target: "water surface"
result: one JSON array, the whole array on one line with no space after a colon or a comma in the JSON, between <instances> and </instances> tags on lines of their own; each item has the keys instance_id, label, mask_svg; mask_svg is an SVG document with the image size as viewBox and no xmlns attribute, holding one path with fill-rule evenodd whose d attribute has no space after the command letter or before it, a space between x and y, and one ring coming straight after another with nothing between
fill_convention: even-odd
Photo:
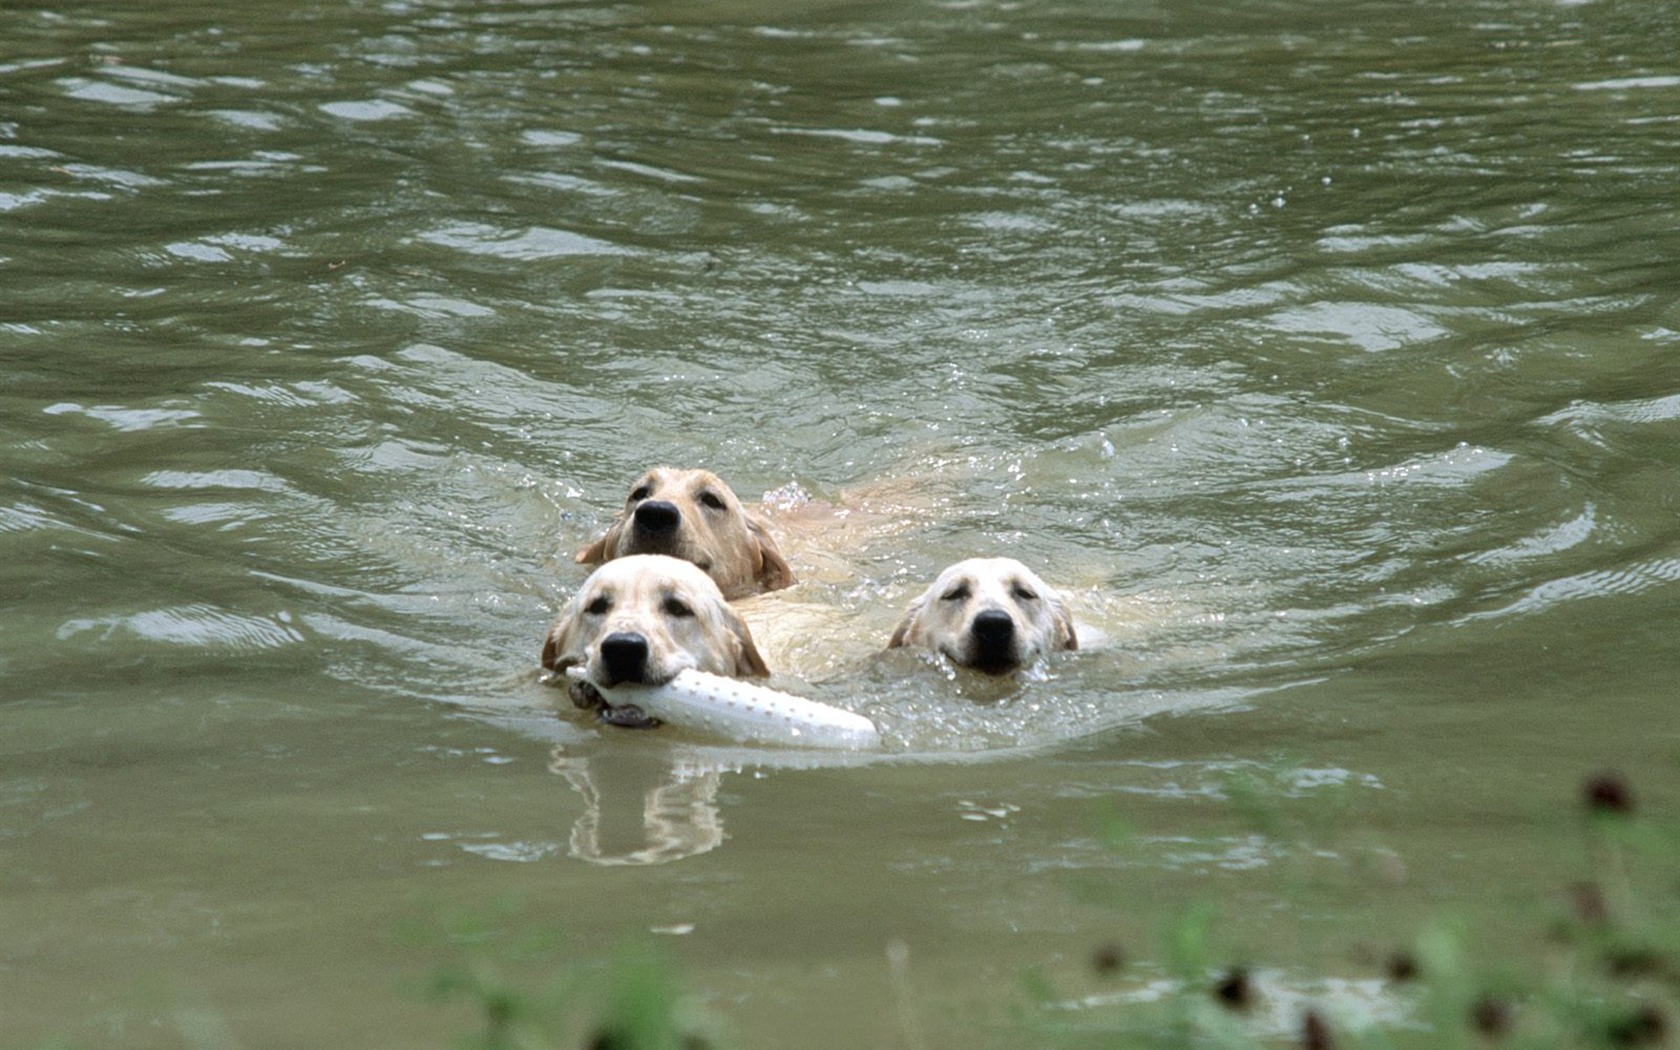
<instances>
[{"instance_id":1,"label":"water surface","mask_svg":"<svg viewBox=\"0 0 1680 1050\"><path fill-rule=\"evenodd\" d=\"M514 898L584 966L650 929L744 1046L884 1046L903 1039L905 987L929 1046L1021 1046L1022 975L1036 967L1078 996L1093 945L1120 937L1147 963L1162 918L1198 899L1219 902L1228 949L1275 967L1284 986L1374 975L1369 956L1444 910L1478 916L1494 944L1532 945L1526 900L1579 877L1565 817L1582 774L1620 767L1656 810L1676 799L1680 503L1680 30L1664 3L1501 0L1429 7L1392 3L502 3L474 0L304 5L263 0L242 5L86 3L0 12L0 693L0 985L8 1046L441 1046L471 1020L402 993L436 964L393 933L411 922ZM679 735L605 733L573 716L534 671L543 628L582 577L570 554L604 527L636 473L657 462L711 466L748 498L792 484L822 500L908 491L904 526L809 565L802 599L835 614L837 663L816 636L779 682L874 714L889 731L889 755L863 762L731 749ZM1001 690L873 647L941 565L972 553L1012 553L1064 588L1106 639ZM1232 772L1270 784L1295 833L1255 831L1221 797ZM1101 832L1116 812L1135 835L1118 853Z\"/></svg>"}]
</instances>

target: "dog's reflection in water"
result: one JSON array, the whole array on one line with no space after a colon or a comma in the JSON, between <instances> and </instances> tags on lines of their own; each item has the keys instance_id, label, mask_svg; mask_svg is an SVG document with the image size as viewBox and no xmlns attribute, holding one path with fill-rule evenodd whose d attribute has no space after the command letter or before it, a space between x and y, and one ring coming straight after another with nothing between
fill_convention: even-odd
<instances>
[{"instance_id":1,"label":"dog's reflection in water","mask_svg":"<svg viewBox=\"0 0 1680 1050\"><path fill-rule=\"evenodd\" d=\"M561 747L551 753L550 770L562 777L583 798L584 808L572 826L568 851L577 858L599 865L649 865L666 863L709 852L724 841L723 819L715 801L722 773L717 765L686 760L664 748L597 749L590 755L567 754Z\"/></svg>"},{"instance_id":2,"label":"dog's reflection in water","mask_svg":"<svg viewBox=\"0 0 1680 1050\"><path fill-rule=\"evenodd\" d=\"M549 770L563 778L583 799L583 810L573 824L569 845L572 856L600 865L646 865L666 863L707 853L721 845L726 837L717 798L722 777L729 774L759 775L867 765L880 760L880 754L866 751L781 750L682 743L673 745L647 739L642 731L621 731L613 742L591 741L577 747L557 746L551 752Z\"/></svg>"}]
</instances>

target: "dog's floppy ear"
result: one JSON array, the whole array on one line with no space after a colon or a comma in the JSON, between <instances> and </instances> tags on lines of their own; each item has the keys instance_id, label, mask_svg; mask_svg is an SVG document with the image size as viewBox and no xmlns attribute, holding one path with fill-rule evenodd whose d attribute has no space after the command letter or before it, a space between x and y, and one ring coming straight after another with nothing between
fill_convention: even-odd
<instances>
[{"instance_id":1,"label":"dog's floppy ear","mask_svg":"<svg viewBox=\"0 0 1680 1050\"><path fill-rule=\"evenodd\" d=\"M1077 636L1072 616L1058 594L1050 599L1049 606L1054 630L1053 643L1055 648L1071 651L1079 648Z\"/></svg>"},{"instance_id":2,"label":"dog's floppy ear","mask_svg":"<svg viewBox=\"0 0 1680 1050\"><path fill-rule=\"evenodd\" d=\"M727 625L737 643L735 675L739 677L768 677L771 672L759 651L743 619L730 608L726 606L727 613L725 619Z\"/></svg>"},{"instance_id":3,"label":"dog's floppy ear","mask_svg":"<svg viewBox=\"0 0 1680 1050\"><path fill-rule=\"evenodd\" d=\"M912 602L890 638L887 647L892 648L899 648L911 643L910 638L917 620L926 602L925 594Z\"/></svg>"},{"instance_id":4,"label":"dog's floppy ear","mask_svg":"<svg viewBox=\"0 0 1680 1050\"><path fill-rule=\"evenodd\" d=\"M561 670L560 661L571 647L572 633L576 630L578 619L573 610L573 603L569 603L565 610L550 629L544 641L541 656L541 664L545 669L556 672Z\"/></svg>"},{"instance_id":5,"label":"dog's floppy ear","mask_svg":"<svg viewBox=\"0 0 1680 1050\"><path fill-rule=\"evenodd\" d=\"M787 588L797 582L791 567L781 553L765 522L756 515L744 513L749 534L754 544L755 579L761 591L767 592Z\"/></svg>"},{"instance_id":6,"label":"dog's floppy ear","mask_svg":"<svg viewBox=\"0 0 1680 1050\"><path fill-rule=\"evenodd\" d=\"M625 526L625 519L621 516L608 530L604 535L578 552L574 560L580 564L598 564L612 559L617 553L618 542Z\"/></svg>"}]
</instances>

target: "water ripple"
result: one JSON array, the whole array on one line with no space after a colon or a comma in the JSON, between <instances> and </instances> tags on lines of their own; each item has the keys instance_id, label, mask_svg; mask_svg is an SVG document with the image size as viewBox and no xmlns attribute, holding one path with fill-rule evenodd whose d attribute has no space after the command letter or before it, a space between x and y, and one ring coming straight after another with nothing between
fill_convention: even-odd
<instances>
[{"instance_id":1,"label":"water ripple","mask_svg":"<svg viewBox=\"0 0 1680 1050\"><path fill-rule=\"evenodd\" d=\"M1592 570L1559 579L1548 580L1527 589L1516 599L1498 608L1469 614L1454 622L1461 623L1533 614L1566 602L1633 595L1680 581L1680 558L1661 557L1647 559L1614 568Z\"/></svg>"},{"instance_id":2,"label":"water ripple","mask_svg":"<svg viewBox=\"0 0 1680 1050\"><path fill-rule=\"evenodd\" d=\"M214 650L224 649L238 651L276 649L304 642L304 636L291 622L290 615L283 612L270 617L237 613L214 605L197 603L154 609L132 614L69 620L58 629L57 638L68 642L91 632L100 641L107 641L116 633L127 633L146 641Z\"/></svg>"},{"instance_id":3,"label":"water ripple","mask_svg":"<svg viewBox=\"0 0 1680 1050\"><path fill-rule=\"evenodd\" d=\"M147 110L166 104L173 104L181 100L175 95L88 78L76 77L63 79L59 82L66 96L76 100L100 103L128 109Z\"/></svg>"},{"instance_id":4,"label":"water ripple","mask_svg":"<svg viewBox=\"0 0 1680 1050\"><path fill-rule=\"evenodd\" d=\"M201 413L193 409L131 408L115 405L97 405L85 406L71 402L62 402L45 407L41 411L48 415L80 414L107 424L117 431L138 431L177 425L200 419Z\"/></svg>"},{"instance_id":5,"label":"water ripple","mask_svg":"<svg viewBox=\"0 0 1680 1050\"><path fill-rule=\"evenodd\" d=\"M1579 546L1592 538L1599 525L1597 508L1589 503L1579 515L1569 520L1525 537L1512 544L1472 553L1467 561L1475 564L1520 562L1531 559L1555 555Z\"/></svg>"},{"instance_id":6,"label":"water ripple","mask_svg":"<svg viewBox=\"0 0 1680 1050\"><path fill-rule=\"evenodd\" d=\"M323 103L318 106L319 110L331 116L355 122L373 122L412 117L416 115L414 110L402 104L382 99L366 100L347 100Z\"/></svg>"},{"instance_id":7,"label":"water ripple","mask_svg":"<svg viewBox=\"0 0 1680 1050\"><path fill-rule=\"evenodd\" d=\"M284 491L289 487L284 480L264 471L232 468L194 471L164 470L150 472L140 479L141 484L159 488L180 490L231 489L260 490L273 492Z\"/></svg>"},{"instance_id":8,"label":"water ripple","mask_svg":"<svg viewBox=\"0 0 1680 1050\"><path fill-rule=\"evenodd\" d=\"M631 249L575 232L549 227L530 227L519 230L506 230L482 224L457 222L420 235L420 240L470 253L492 255L513 260L538 260L580 255L624 254Z\"/></svg>"}]
</instances>

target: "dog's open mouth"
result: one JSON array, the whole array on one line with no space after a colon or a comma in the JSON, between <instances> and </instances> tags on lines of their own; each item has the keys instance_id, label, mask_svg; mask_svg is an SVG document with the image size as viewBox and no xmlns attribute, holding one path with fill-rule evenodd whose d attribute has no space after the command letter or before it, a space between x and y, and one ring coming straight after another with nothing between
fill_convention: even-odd
<instances>
[{"instance_id":1,"label":"dog's open mouth","mask_svg":"<svg viewBox=\"0 0 1680 1050\"><path fill-rule=\"evenodd\" d=\"M568 676L568 692L575 706L582 710L595 710L601 722L612 725L629 728L652 728L660 724L659 720L649 716L634 704L611 705L595 684L585 679Z\"/></svg>"},{"instance_id":2,"label":"dog's open mouth","mask_svg":"<svg viewBox=\"0 0 1680 1050\"><path fill-rule=\"evenodd\" d=\"M660 720L647 715L641 708L635 705L604 706L599 713L599 718L604 723L625 728L640 729L649 729L661 725Z\"/></svg>"}]
</instances>

